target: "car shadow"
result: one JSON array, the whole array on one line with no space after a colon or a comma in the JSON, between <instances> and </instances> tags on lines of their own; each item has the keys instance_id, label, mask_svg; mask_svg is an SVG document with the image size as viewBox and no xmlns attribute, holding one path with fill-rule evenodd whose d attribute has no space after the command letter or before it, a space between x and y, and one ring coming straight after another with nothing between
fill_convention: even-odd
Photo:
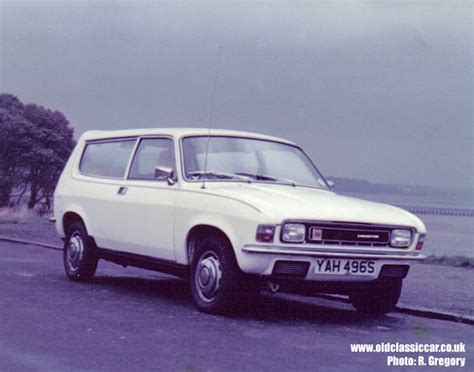
<instances>
[{"instance_id":1,"label":"car shadow","mask_svg":"<svg viewBox=\"0 0 474 372\"><path fill-rule=\"evenodd\" d=\"M183 280L172 277L160 277L152 278L125 276L96 276L88 283L92 285L98 286L120 292L120 296L127 296L135 298L139 297L142 299L155 299L158 297L164 299L173 300L177 302L191 303L191 297L187 283Z\"/></svg>"},{"instance_id":2,"label":"car shadow","mask_svg":"<svg viewBox=\"0 0 474 372\"><path fill-rule=\"evenodd\" d=\"M336 301L322 300L315 296L311 297L298 296L283 294L278 294L274 295L263 293L255 300L251 302L246 301L239 307L226 316L238 319L255 319L257 320L278 322L305 321L313 323L331 324L338 325L349 325L353 324L370 326L371 325L383 323L387 324L398 323L398 319L387 316L377 318L365 316L354 309L349 305Z\"/></svg>"},{"instance_id":3,"label":"car shadow","mask_svg":"<svg viewBox=\"0 0 474 372\"><path fill-rule=\"evenodd\" d=\"M306 297L281 294L272 295L264 292L259 295L250 296L239 302L237 306L220 316L222 317L237 320L254 320L279 323L286 322L306 322L341 325L349 325L353 324L369 326L382 325L390 327L400 323L401 319L389 315L377 318L366 317L351 308L348 304L315 297ZM175 305L195 311L188 284L186 281L172 277L159 274L154 277L114 276L97 276L88 284L102 290L106 289L120 295L121 298L138 299L146 301L159 299L171 302ZM204 314L202 316L214 316Z\"/></svg>"}]
</instances>

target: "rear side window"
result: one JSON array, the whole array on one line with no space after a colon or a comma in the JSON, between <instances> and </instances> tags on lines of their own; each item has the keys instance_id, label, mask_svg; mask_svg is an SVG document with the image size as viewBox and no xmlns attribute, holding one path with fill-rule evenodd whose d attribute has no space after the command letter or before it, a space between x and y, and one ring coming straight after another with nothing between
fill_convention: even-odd
<instances>
[{"instance_id":1,"label":"rear side window","mask_svg":"<svg viewBox=\"0 0 474 372\"><path fill-rule=\"evenodd\" d=\"M87 175L116 178L123 178L136 140L132 139L133 140L128 140L87 144L84 151L80 165L80 171Z\"/></svg>"}]
</instances>

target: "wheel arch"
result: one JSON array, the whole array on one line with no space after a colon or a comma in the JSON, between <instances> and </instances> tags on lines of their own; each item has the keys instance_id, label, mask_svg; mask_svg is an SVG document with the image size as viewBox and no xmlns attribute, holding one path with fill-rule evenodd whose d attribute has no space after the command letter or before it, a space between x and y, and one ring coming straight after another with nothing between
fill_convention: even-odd
<instances>
[{"instance_id":1,"label":"wheel arch","mask_svg":"<svg viewBox=\"0 0 474 372\"><path fill-rule=\"evenodd\" d=\"M87 228L83 218L76 212L71 211L67 211L63 216L62 221L62 226L65 233L67 233L68 228L76 221L80 222Z\"/></svg>"},{"instance_id":2,"label":"wheel arch","mask_svg":"<svg viewBox=\"0 0 474 372\"><path fill-rule=\"evenodd\" d=\"M56 222L56 227L61 236L65 237L67 231L67 227L72 223L79 220L85 227L88 235L92 235L91 228L90 224L88 220L87 215L83 209L79 206L75 205L71 205L64 209L64 211L60 217Z\"/></svg>"},{"instance_id":3,"label":"wheel arch","mask_svg":"<svg viewBox=\"0 0 474 372\"><path fill-rule=\"evenodd\" d=\"M201 223L193 226L189 231L186 237L186 256L188 263L191 263L193 255L197 246L200 240L208 236L219 236L226 239L232 249L234 256L235 254L232 242L227 233L222 229L214 225L210 224Z\"/></svg>"}]
</instances>

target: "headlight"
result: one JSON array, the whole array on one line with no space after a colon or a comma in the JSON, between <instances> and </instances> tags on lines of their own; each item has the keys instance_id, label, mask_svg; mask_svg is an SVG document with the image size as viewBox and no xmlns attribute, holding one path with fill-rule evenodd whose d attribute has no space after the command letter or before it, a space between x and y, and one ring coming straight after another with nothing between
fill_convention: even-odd
<instances>
[{"instance_id":1,"label":"headlight","mask_svg":"<svg viewBox=\"0 0 474 372\"><path fill-rule=\"evenodd\" d=\"M409 246L411 242L412 238L412 232L411 230L401 229L393 229L391 233L391 239L390 244L393 248L394 247L404 248Z\"/></svg>"},{"instance_id":2,"label":"headlight","mask_svg":"<svg viewBox=\"0 0 474 372\"><path fill-rule=\"evenodd\" d=\"M283 226L282 233L282 241L287 242L297 243L305 241L306 229L304 224L291 223L288 223Z\"/></svg>"}]
</instances>

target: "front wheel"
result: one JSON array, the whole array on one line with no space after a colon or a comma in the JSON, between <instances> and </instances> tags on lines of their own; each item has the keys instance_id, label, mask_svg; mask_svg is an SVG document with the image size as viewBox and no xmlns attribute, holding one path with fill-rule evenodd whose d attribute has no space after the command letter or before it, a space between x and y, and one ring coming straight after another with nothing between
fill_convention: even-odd
<instances>
[{"instance_id":1,"label":"front wheel","mask_svg":"<svg viewBox=\"0 0 474 372\"><path fill-rule=\"evenodd\" d=\"M71 225L67 230L63 254L63 261L66 274L69 279L75 281L85 281L89 280L94 276L98 263L98 259L95 245L93 241L88 237L86 229L82 223L78 221L71 224Z\"/></svg>"},{"instance_id":2,"label":"front wheel","mask_svg":"<svg viewBox=\"0 0 474 372\"><path fill-rule=\"evenodd\" d=\"M402 279L395 279L391 280L383 280L375 283L366 288L353 292L350 296L351 303L358 311L369 315L380 316L388 313L394 309L399 299L401 293L402 283Z\"/></svg>"},{"instance_id":3,"label":"front wheel","mask_svg":"<svg viewBox=\"0 0 474 372\"><path fill-rule=\"evenodd\" d=\"M191 290L194 302L199 310L208 313L220 313L230 308L235 305L238 297L238 291L241 278L241 273L239 269L230 243L224 237L209 237L203 239L199 242L191 264L190 281Z\"/></svg>"}]
</instances>

